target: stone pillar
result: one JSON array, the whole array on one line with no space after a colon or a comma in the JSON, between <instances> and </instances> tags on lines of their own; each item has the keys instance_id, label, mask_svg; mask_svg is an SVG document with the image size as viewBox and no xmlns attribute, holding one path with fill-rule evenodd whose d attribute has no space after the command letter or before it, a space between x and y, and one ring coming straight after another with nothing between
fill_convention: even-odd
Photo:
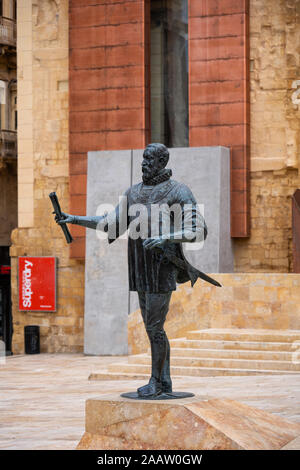
<instances>
[{"instance_id":1,"label":"stone pillar","mask_svg":"<svg viewBox=\"0 0 300 470\"><path fill-rule=\"evenodd\" d=\"M96 230L87 230L85 284L84 353L98 355L124 355L128 353L127 324L129 297L127 267L127 239L118 239L109 246L107 240L99 240ZM104 151L102 152L89 152L88 165L87 206L87 214L93 216L97 214L97 210L100 204L110 204L114 207L119 203L119 198L131 184L131 151Z\"/></svg>"}]
</instances>

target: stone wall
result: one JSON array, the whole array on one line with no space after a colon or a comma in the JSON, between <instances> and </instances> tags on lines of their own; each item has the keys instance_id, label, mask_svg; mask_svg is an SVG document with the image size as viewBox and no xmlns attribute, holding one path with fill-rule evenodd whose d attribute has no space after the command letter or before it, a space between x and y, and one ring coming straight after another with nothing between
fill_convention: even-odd
<instances>
[{"instance_id":1,"label":"stone wall","mask_svg":"<svg viewBox=\"0 0 300 470\"><path fill-rule=\"evenodd\" d=\"M14 333L13 338L13 353L23 353L24 326L31 324L41 325L41 352L73 352L82 351L83 343L84 266L80 261L70 260L68 247L60 229L55 223L51 214L51 204L48 196L51 191L57 191L63 210L68 211L69 205L69 190L68 115L68 0L63 0L20 0L18 4L18 100L19 126L18 138L19 154L18 161L19 183L19 228L13 231L11 252L12 260L12 292ZM22 255L35 256L58 256L58 308L56 313L33 313L19 312L18 307L17 274L17 257Z\"/></svg>"},{"instance_id":2,"label":"stone wall","mask_svg":"<svg viewBox=\"0 0 300 470\"><path fill-rule=\"evenodd\" d=\"M166 330L169 338L185 337L187 331L211 328L258 328L275 330L280 329L300 330L300 274L251 273L223 274L211 274L216 279L222 284L222 288L215 287L199 280L192 289L189 283L183 284L173 293L166 323ZM129 354L136 354L147 351L149 344L139 309L129 316L128 332Z\"/></svg>"},{"instance_id":3,"label":"stone wall","mask_svg":"<svg viewBox=\"0 0 300 470\"><path fill-rule=\"evenodd\" d=\"M291 197L297 187L299 187L300 181L297 169L281 169L283 170L271 171L251 172L251 236L249 240L235 240L234 245L235 272L292 272L292 232L291 228L292 212L292 204Z\"/></svg>"},{"instance_id":4,"label":"stone wall","mask_svg":"<svg viewBox=\"0 0 300 470\"><path fill-rule=\"evenodd\" d=\"M300 105L294 103L293 96L295 92L296 80L300 80L300 57L299 53L300 35L300 0L285 0L250 0L250 75L251 121L251 235L249 239L235 239L235 270L240 272L257 271L271 271L288 272L292 269L291 231L291 196L300 185L300 177L298 173L300 158Z\"/></svg>"}]
</instances>

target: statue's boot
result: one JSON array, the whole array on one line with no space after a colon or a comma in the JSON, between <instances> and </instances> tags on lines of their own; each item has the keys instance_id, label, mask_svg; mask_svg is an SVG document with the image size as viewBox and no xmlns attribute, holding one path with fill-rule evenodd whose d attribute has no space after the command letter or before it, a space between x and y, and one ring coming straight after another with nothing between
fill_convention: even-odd
<instances>
[{"instance_id":1,"label":"statue's boot","mask_svg":"<svg viewBox=\"0 0 300 470\"><path fill-rule=\"evenodd\" d=\"M152 367L150 382L137 390L140 397L149 398L157 396L163 391L167 393L172 390L172 385L170 377L170 348L166 333L163 328L172 292L164 294L146 294L143 292L139 292L139 299L141 311L147 334L150 342ZM163 378L163 387L162 385Z\"/></svg>"},{"instance_id":2,"label":"statue's boot","mask_svg":"<svg viewBox=\"0 0 300 470\"><path fill-rule=\"evenodd\" d=\"M151 347L152 369L151 377L148 384L142 387L137 390L139 396L153 398L158 395L162 393L162 387L161 380L162 372L164 365L167 353L167 348L166 335L164 330L150 330L149 328L147 332L149 337Z\"/></svg>"},{"instance_id":3,"label":"statue's boot","mask_svg":"<svg viewBox=\"0 0 300 470\"><path fill-rule=\"evenodd\" d=\"M162 389L161 384L155 377L151 377L148 384L145 385L137 389L137 390L139 397L144 398L154 398L162 393Z\"/></svg>"},{"instance_id":4,"label":"statue's boot","mask_svg":"<svg viewBox=\"0 0 300 470\"><path fill-rule=\"evenodd\" d=\"M172 382L170 374L170 347L168 339L166 334L166 336L167 352L162 371L161 378L162 392L165 393L171 393L172 391Z\"/></svg>"}]
</instances>

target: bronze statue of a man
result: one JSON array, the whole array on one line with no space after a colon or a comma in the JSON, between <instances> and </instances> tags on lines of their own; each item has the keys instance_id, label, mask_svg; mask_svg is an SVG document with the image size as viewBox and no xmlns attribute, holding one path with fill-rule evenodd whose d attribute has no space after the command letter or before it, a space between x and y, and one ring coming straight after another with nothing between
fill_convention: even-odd
<instances>
[{"instance_id":1,"label":"bronze statue of a man","mask_svg":"<svg viewBox=\"0 0 300 470\"><path fill-rule=\"evenodd\" d=\"M162 144L149 144L144 151L142 165L142 182L132 186L126 192L122 201L112 213L97 217L76 216L62 213L63 220L56 217L57 223L62 224L71 223L108 232L108 240L110 244L129 228L128 247L129 289L138 293L139 303L144 323L151 347L152 366L151 377L148 384L138 388L137 393L138 398L155 398L162 394L172 394L172 383L170 375L170 346L164 327L172 293L176 288L176 283L182 283L191 280L192 286L199 277L216 285L220 285L215 281L189 264L183 254L182 242L204 241L207 235L207 228L203 217L199 211L196 201L190 189L184 184L171 179L172 171L166 168L169 158L169 150ZM157 229L153 236L153 214L155 208L162 208ZM168 212L167 208L179 207L179 216L169 211L169 225L164 223L164 214ZM133 223L142 212L146 213L146 231L145 226L141 227L143 219L139 219L139 225ZM138 213L132 211L134 207L146 208ZM130 227L134 227L135 233L140 230L140 236L134 236Z\"/></svg>"}]
</instances>

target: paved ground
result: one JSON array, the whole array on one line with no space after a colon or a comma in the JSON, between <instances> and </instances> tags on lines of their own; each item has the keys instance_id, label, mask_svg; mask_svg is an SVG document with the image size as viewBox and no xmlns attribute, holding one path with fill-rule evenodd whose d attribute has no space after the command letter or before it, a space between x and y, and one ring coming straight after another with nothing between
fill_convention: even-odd
<instances>
[{"instance_id":1,"label":"paved ground","mask_svg":"<svg viewBox=\"0 0 300 470\"><path fill-rule=\"evenodd\" d=\"M88 381L88 377L91 372L97 372L109 362L127 361L127 357L95 357L78 354L42 354L10 357L6 358L6 364L0 364L0 449L74 449L84 432L84 408L86 399L114 393L118 395L122 392L134 390L144 382L138 381ZM276 376L208 377L177 379L173 381L177 390L191 391L205 399L217 397L230 398L281 416L292 421L300 423L300 375Z\"/></svg>"}]
</instances>

